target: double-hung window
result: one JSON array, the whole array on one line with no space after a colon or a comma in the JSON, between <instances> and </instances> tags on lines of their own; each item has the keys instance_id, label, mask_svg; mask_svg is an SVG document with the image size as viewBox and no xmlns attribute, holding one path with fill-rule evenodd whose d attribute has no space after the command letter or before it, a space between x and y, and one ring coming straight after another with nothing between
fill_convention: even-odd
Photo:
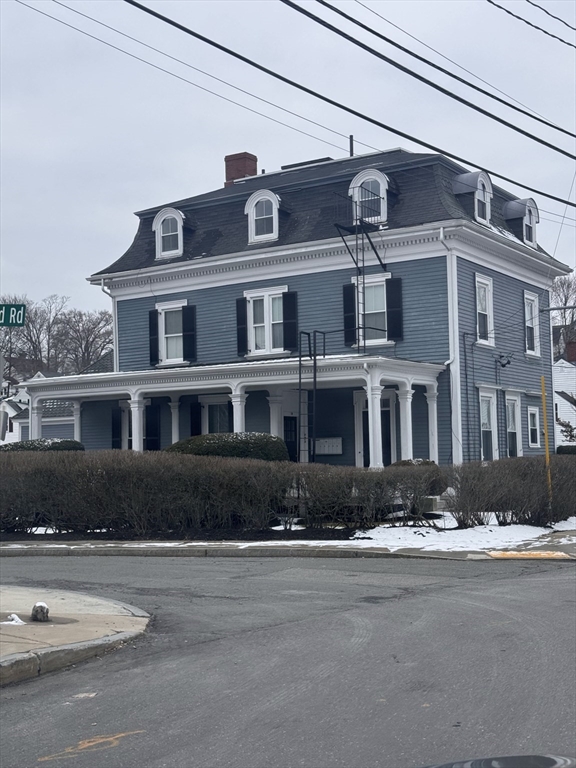
<instances>
[{"instance_id":1,"label":"double-hung window","mask_svg":"<svg viewBox=\"0 0 576 768\"><path fill-rule=\"evenodd\" d=\"M248 217L248 239L251 244L270 241L277 240L279 236L279 211L280 199L276 194L269 190L259 190L250 196L245 206L245 213Z\"/></svg>"},{"instance_id":2,"label":"double-hung window","mask_svg":"<svg viewBox=\"0 0 576 768\"><path fill-rule=\"evenodd\" d=\"M522 455L522 438L520 418L520 395L506 394L506 415L507 437L507 451L508 457L516 457Z\"/></svg>"},{"instance_id":3,"label":"double-hung window","mask_svg":"<svg viewBox=\"0 0 576 768\"><path fill-rule=\"evenodd\" d=\"M530 447L540 448L540 431L539 424L540 416L538 407L528 407L527 411L528 419L528 443Z\"/></svg>"},{"instance_id":4,"label":"double-hung window","mask_svg":"<svg viewBox=\"0 0 576 768\"><path fill-rule=\"evenodd\" d=\"M237 301L238 336L238 355L252 355L281 354L287 351L294 351L298 349L297 311L297 294L289 291L286 285L260 289L253 289L244 292L244 298Z\"/></svg>"},{"instance_id":5,"label":"double-hung window","mask_svg":"<svg viewBox=\"0 0 576 768\"><path fill-rule=\"evenodd\" d=\"M266 235L272 234L274 229L274 211L272 202L268 199L264 199L257 202L254 208L254 234L256 238Z\"/></svg>"},{"instance_id":6,"label":"double-hung window","mask_svg":"<svg viewBox=\"0 0 576 768\"><path fill-rule=\"evenodd\" d=\"M360 279L352 278L351 285L344 285L344 315L345 343L349 346L368 344L375 346L402 340L402 287L400 278L392 278L391 273L379 273L372 275L366 275Z\"/></svg>"},{"instance_id":7,"label":"double-hung window","mask_svg":"<svg viewBox=\"0 0 576 768\"><path fill-rule=\"evenodd\" d=\"M156 259L172 258L183 255L183 230L184 216L179 210L167 208L159 212L154 219L152 228L156 236Z\"/></svg>"},{"instance_id":8,"label":"double-hung window","mask_svg":"<svg viewBox=\"0 0 576 768\"><path fill-rule=\"evenodd\" d=\"M477 339L478 343L490 345L494 345L493 299L492 290L493 286L491 278L485 277L480 275L476 275L476 301L477 323Z\"/></svg>"},{"instance_id":9,"label":"double-hung window","mask_svg":"<svg viewBox=\"0 0 576 768\"><path fill-rule=\"evenodd\" d=\"M196 308L188 305L186 299L157 303L156 308L150 312L150 361L152 365L163 364L175 364L194 361L196 357Z\"/></svg>"},{"instance_id":10,"label":"double-hung window","mask_svg":"<svg viewBox=\"0 0 576 768\"><path fill-rule=\"evenodd\" d=\"M539 314L538 295L524 291L525 325L525 348L527 353L538 356L540 354L539 337Z\"/></svg>"},{"instance_id":11,"label":"double-hung window","mask_svg":"<svg viewBox=\"0 0 576 768\"><path fill-rule=\"evenodd\" d=\"M349 188L349 194L352 199L353 217L355 223L362 220L372 223L384 223L387 218L387 201L388 179L384 174L375 169L367 169L356 175Z\"/></svg>"},{"instance_id":12,"label":"double-hung window","mask_svg":"<svg viewBox=\"0 0 576 768\"><path fill-rule=\"evenodd\" d=\"M492 193L491 186L489 186L489 178L480 176L478 182L478 186L475 195L475 216L476 220L482 223L489 224L491 216L491 201Z\"/></svg>"},{"instance_id":13,"label":"double-hung window","mask_svg":"<svg viewBox=\"0 0 576 768\"><path fill-rule=\"evenodd\" d=\"M498 447L497 422L496 409L496 392L491 390L480 389L480 423L481 445L481 459L484 461L490 461L499 458Z\"/></svg>"}]
</instances>

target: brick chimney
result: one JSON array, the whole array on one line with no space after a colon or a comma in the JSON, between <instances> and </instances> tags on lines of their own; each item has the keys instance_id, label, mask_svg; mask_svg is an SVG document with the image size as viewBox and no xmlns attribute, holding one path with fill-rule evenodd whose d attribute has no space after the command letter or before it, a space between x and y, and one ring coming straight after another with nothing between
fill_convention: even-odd
<instances>
[{"instance_id":1,"label":"brick chimney","mask_svg":"<svg viewBox=\"0 0 576 768\"><path fill-rule=\"evenodd\" d=\"M250 176L254 176L258 174L257 165L258 160L256 156L247 152L237 153L238 154L229 155L225 157L225 187L232 185L235 180Z\"/></svg>"}]
</instances>

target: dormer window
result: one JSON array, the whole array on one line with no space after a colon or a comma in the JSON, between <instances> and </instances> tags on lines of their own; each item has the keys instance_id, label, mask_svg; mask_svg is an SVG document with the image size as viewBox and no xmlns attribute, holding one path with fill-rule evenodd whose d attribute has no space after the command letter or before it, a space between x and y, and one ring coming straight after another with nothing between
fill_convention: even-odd
<instances>
[{"instance_id":1,"label":"dormer window","mask_svg":"<svg viewBox=\"0 0 576 768\"><path fill-rule=\"evenodd\" d=\"M355 222L361 220L373 223L384 223L387 218L387 198L388 180L386 176L377 170L370 169L359 173L352 181L349 190L353 205L353 217Z\"/></svg>"},{"instance_id":2,"label":"dormer window","mask_svg":"<svg viewBox=\"0 0 576 768\"><path fill-rule=\"evenodd\" d=\"M177 257L182 255L183 251L183 225L184 217L182 213L175 209L167 208L159 212L155 217L152 228L156 235L156 259Z\"/></svg>"},{"instance_id":3,"label":"dormer window","mask_svg":"<svg viewBox=\"0 0 576 768\"><path fill-rule=\"evenodd\" d=\"M536 225L539 221L539 214L537 206L534 200L530 198L528 199L517 199L509 201L503 205L503 215L510 228L517 238L526 244L533 247L537 247Z\"/></svg>"},{"instance_id":4,"label":"dormer window","mask_svg":"<svg viewBox=\"0 0 576 768\"><path fill-rule=\"evenodd\" d=\"M478 187L475 196L475 216L478 222L489 224L491 216L491 201L492 193L491 186L485 174L482 174L478 181Z\"/></svg>"},{"instance_id":5,"label":"dormer window","mask_svg":"<svg viewBox=\"0 0 576 768\"><path fill-rule=\"evenodd\" d=\"M526 203L526 209L524 217L524 243L535 246L537 245L536 236L536 225L539 220L538 210L534 201L528 200Z\"/></svg>"},{"instance_id":6,"label":"dormer window","mask_svg":"<svg viewBox=\"0 0 576 768\"><path fill-rule=\"evenodd\" d=\"M256 243L277 240L279 235L278 212L280 201L277 195L268 190L259 190L252 195L248 200L245 207L245 213L248 217L249 239L249 243Z\"/></svg>"}]
</instances>

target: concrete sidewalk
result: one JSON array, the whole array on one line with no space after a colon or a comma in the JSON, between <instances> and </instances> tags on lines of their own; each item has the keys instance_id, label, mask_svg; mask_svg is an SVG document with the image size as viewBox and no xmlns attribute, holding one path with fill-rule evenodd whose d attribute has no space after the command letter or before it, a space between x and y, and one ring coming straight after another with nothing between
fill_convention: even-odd
<instances>
[{"instance_id":1,"label":"concrete sidewalk","mask_svg":"<svg viewBox=\"0 0 576 768\"><path fill-rule=\"evenodd\" d=\"M111 600L97 598L80 593L40 588L26 588L3 585L0 589L0 672L0 685L17 682L65 667L98 655L133 639L144 632L150 618L148 614L135 607ZM38 601L48 604L50 622L31 622L30 615L32 607ZM16 614L25 624L4 623L11 614Z\"/></svg>"}]
</instances>

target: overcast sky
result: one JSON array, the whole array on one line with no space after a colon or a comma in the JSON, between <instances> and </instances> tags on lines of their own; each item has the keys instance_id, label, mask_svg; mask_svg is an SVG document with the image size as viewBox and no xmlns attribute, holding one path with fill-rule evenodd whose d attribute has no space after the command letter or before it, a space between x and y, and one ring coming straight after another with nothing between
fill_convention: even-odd
<instances>
[{"instance_id":1,"label":"overcast sky","mask_svg":"<svg viewBox=\"0 0 576 768\"><path fill-rule=\"evenodd\" d=\"M286 164L326 156L345 157L348 140L280 111L108 30L51 0L22 0L32 7L86 31L174 73L315 136L311 138L234 105L130 57L11 0L0 0L2 31L2 251L0 293L25 293L36 301L54 292L71 297L71 306L87 309L107 308L110 300L84 278L114 262L129 246L138 227L134 211L212 190L224 183L224 155L246 150L258 156L260 170L272 171ZM144 4L284 74L388 124L472 161L534 187L568 199L576 168L571 160L477 113L378 60L275 0L143 0ZM575 50L509 16L483 0L361 0L368 7L554 123L575 131ZM380 150L397 146L420 152L421 147L304 95L118 0L64 0L65 4L211 74ZM408 66L546 140L573 152L574 142L562 134L495 103L388 46L315 3L298 1L309 9ZM563 205L494 179L519 197L534 197L541 211L540 245L570 266L575 267L575 208L560 230ZM336 5L394 40L479 83L353 0ZM523 0L498 0L499 4L574 44L574 32ZM542 6L576 27L576 4L570 0L536 0ZM372 151L357 144L357 153Z\"/></svg>"}]
</instances>

